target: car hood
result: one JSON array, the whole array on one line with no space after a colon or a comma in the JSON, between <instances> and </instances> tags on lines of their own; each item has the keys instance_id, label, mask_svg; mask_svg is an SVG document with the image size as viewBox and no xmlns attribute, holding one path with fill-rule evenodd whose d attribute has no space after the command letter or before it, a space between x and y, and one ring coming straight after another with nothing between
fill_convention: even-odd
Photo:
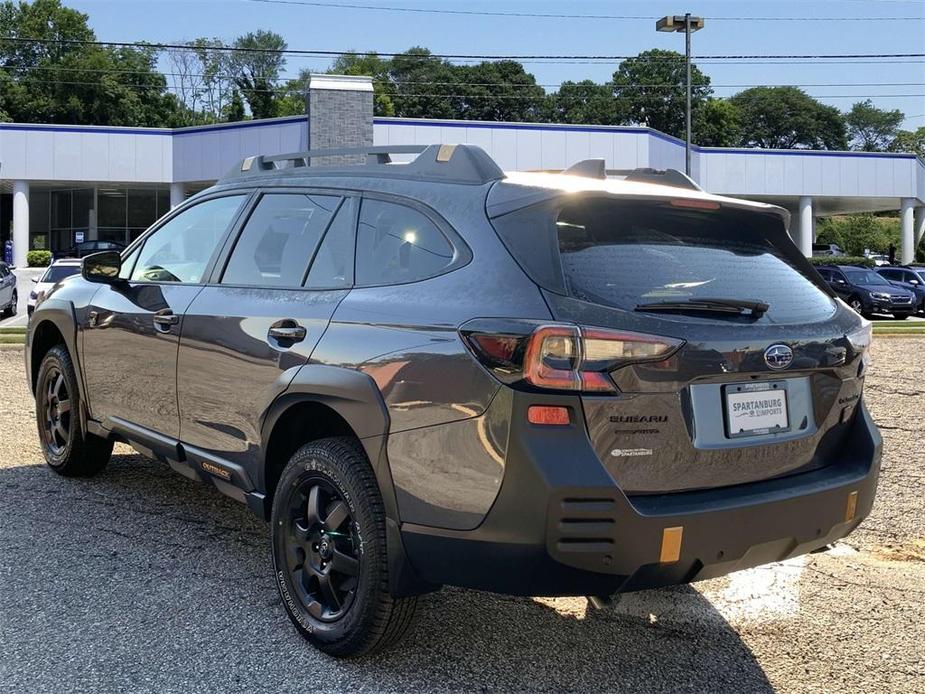
<instances>
[{"instance_id":1,"label":"car hood","mask_svg":"<svg viewBox=\"0 0 925 694\"><path fill-rule=\"evenodd\" d=\"M884 293L893 296L907 296L911 294L911 292L901 288L890 285L868 284L860 284L859 287L870 292Z\"/></svg>"}]
</instances>

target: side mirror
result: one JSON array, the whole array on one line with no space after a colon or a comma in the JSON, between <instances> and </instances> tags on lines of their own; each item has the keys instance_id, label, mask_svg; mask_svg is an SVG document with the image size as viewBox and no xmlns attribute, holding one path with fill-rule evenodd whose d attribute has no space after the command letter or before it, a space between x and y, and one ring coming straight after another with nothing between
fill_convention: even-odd
<instances>
[{"instance_id":1,"label":"side mirror","mask_svg":"<svg viewBox=\"0 0 925 694\"><path fill-rule=\"evenodd\" d=\"M104 251L86 256L82 259L81 274L84 279L90 282L109 284L117 283L122 281L119 276L121 269L121 254L116 251Z\"/></svg>"}]
</instances>

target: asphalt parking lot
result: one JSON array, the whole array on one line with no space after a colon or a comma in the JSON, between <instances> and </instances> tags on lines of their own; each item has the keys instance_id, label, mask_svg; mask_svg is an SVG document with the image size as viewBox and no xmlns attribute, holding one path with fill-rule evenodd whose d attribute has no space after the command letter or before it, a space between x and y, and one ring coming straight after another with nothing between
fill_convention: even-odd
<instances>
[{"instance_id":1,"label":"asphalt parking lot","mask_svg":"<svg viewBox=\"0 0 925 694\"><path fill-rule=\"evenodd\" d=\"M830 551L691 586L633 594L604 611L589 610L584 599L510 598L448 588L422 599L414 631L400 648L368 659L340 663L318 654L299 638L284 615L269 569L266 526L235 502L119 445L106 473L92 480L62 479L44 467L34 433L33 404L24 379L21 347L0 352L0 690L21 692L204 691L556 690L717 691L870 691L925 692L925 429L922 400L925 389L925 338L876 338L866 397L886 440L882 482L873 514L856 533Z\"/></svg>"}]
</instances>

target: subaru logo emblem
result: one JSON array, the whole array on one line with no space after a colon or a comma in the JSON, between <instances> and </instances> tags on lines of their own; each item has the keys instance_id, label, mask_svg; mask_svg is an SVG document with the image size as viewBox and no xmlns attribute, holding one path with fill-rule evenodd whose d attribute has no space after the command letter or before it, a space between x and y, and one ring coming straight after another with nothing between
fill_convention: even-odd
<instances>
[{"instance_id":1,"label":"subaru logo emblem","mask_svg":"<svg viewBox=\"0 0 925 694\"><path fill-rule=\"evenodd\" d=\"M776 344L767 348L764 353L764 359L767 365L772 369L778 370L783 369L789 366L793 359L793 353L791 348L782 344Z\"/></svg>"}]
</instances>

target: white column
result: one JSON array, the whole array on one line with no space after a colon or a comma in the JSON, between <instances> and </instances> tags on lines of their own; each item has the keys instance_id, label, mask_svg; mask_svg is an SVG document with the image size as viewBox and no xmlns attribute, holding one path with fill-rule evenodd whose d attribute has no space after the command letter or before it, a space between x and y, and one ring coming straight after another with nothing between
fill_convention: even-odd
<instances>
[{"instance_id":1,"label":"white column","mask_svg":"<svg viewBox=\"0 0 925 694\"><path fill-rule=\"evenodd\" d=\"M901 264L908 264L912 262L914 258L914 230L913 228L915 199L910 198L906 198L902 200L900 212L901 232Z\"/></svg>"},{"instance_id":2,"label":"white column","mask_svg":"<svg viewBox=\"0 0 925 694\"><path fill-rule=\"evenodd\" d=\"M185 185L182 183L171 183L170 188L170 205L172 209L181 204L185 199Z\"/></svg>"},{"instance_id":3,"label":"white column","mask_svg":"<svg viewBox=\"0 0 925 694\"><path fill-rule=\"evenodd\" d=\"M12 238L14 246L13 251L13 264L17 267L25 267L27 263L27 253L29 249L29 182L17 179L13 184L13 211Z\"/></svg>"},{"instance_id":4,"label":"white column","mask_svg":"<svg viewBox=\"0 0 925 694\"><path fill-rule=\"evenodd\" d=\"M798 245L801 252L807 257L812 257L812 249L814 225L813 218L813 198L809 196L803 196L799 198Z\"/></svg>"},{"instance_id":5,"label":"white column","mask_svg":"<svg viewBox=\"0 0 925 694\"><path fill-rule=\"evenodd\" d=\"M925 206L917 206L914 211L914 248L917 248L925 235Z\"/></svg>"}]
</instances>

